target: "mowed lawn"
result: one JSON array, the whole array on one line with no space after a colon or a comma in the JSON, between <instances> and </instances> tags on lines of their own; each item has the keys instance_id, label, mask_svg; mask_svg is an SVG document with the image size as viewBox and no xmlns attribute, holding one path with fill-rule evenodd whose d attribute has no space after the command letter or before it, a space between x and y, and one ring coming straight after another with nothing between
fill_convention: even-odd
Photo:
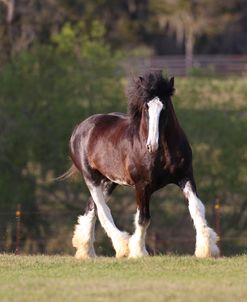
<instances>
[{"instance_id":1,"label":"mowed lawn","mask_svg":"<svg viewBox=\"0 0 247 302\"><path fill-rule=\"evenodd\" d=\"M151 257L135 260L107 258L99 258L95 260L79 261L69 256L26 256L0 255L0 302L14 301L23 302L49 301L56 302L69 301L73 302L100 301L120 301L130 302L141 301L194 301L198 302L207 301L246 301L247 293L247 255L238 256L229 258L211 259L197 259L191 256L167 256Z\"/></svg>"}]
</instances>

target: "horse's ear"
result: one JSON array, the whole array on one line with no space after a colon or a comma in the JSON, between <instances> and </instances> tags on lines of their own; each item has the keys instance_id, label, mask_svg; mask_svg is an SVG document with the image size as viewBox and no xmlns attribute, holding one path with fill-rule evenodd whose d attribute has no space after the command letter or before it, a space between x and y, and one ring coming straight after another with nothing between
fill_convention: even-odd
<instances>
[{"instance_id":1,"label":"horse's ear","mask_svg":"<svg viewBox=\"0 0 247 302\"><path fill-rule=\"evenodd\" d=\"M169 81L170 85L171 88L174 89L174 81L175 83L174 77L171 77Z\"/></svg>"}]
</instances>

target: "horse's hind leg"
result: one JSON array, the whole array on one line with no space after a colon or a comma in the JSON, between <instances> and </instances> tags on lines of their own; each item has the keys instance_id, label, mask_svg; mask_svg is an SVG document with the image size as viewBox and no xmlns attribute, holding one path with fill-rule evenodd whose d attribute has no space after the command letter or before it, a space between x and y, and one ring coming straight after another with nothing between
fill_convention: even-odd
<instances>
[{"instance_id":1,"label":"horse's hind leg","mask_svg":"<svg viewBox=\"0 0 247 302\"><path fill-rule=\"evenodd\" d=\"M205 218L205 208L203 204L198 197L196 193L195 183L193 179L183 182L182 186L181 186L185 196L188 200L189 204L189 208L190 214L193 220L196 231L196 244L195 255L200 258L209 257L219 257L220 253L217 243L218 237L214 230L207 226L207 222Z\"/></svg>"},{"instance_id":2,"label":"horse's hind leg","mask_svg":"<svg viewBox=\"0 0 247 302\"><path fill-rule=\"evenodd\" d=\"M116 257L121 257L128 256L129 252L128 245L129 237L128 233L124 232L121 232L116 226L114 222L112 217L111 212L105 201L104 190L104 185L102 184L97 186L92 183L92 182L85 179L90 192L93 199L96 205L98 217L102 226L105 230L107 234L111 239L113 244L113 246L116 252Z\"/></svg>"},{"instance_id":3,"label":"horse's hind leg","mask_svg":"<svg viewBox=\"0 0 247 302\"><path fill-rule=\"evenodd\" d=\"M92 258L96 256L96 254L94 248L94 244L95 238L94 234L95 230L96 214L96 208L93 200L90 196L84 215L79 216L77 225L75 227L74 234L72 239L72 243L75 248L76 248L76 252L75 257L78 259L83 259Z\"/></svg>"},{"instance_id":4,"label":"horse's hind leg","mask_svg":"<svg viewBox=\"0 0 247 302\"><path fill-rule=\"evenodd\" d=\"M72 241L73 246L77 249L75 256L78 259L84 259L97 257L94 249L95 233L96 212L97 212L96 206L91 196L87 204L84 215L78 216L78 223L75 227L74 233ZM103 185L103 193L105 198L108 199L115 188L116 184L109 181L105 181Z\"/></svg>"}]
</instances>

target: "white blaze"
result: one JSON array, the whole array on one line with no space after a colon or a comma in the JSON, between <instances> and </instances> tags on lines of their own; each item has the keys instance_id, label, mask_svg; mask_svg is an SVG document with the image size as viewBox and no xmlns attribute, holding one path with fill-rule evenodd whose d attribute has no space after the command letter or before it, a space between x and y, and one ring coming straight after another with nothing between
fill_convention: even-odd
<instances>
[{"instance_id":1,"label":"white blaze","mask_svg":"<svg viewBox=\"0 0 247 302\"><path fill-rule=\"evenodd\" d=\"M159 135L159 119L161 111L163 107L163 105L161 101L160 101L158 97L155 97L155 98L148 102L149 123L148 137L147 142L147 146L148 150L150 153L155 151L158 149Z\"/></svg>"}]
</instances>

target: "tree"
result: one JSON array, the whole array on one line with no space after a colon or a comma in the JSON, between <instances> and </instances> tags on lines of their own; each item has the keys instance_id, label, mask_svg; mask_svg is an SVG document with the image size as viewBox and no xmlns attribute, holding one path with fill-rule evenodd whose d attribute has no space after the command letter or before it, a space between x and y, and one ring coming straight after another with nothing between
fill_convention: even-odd
<instances>
[{"instance_id":1,"label":"tree","mask_svg":"<svg viewBox=\"0 0 247 302\"><path fill-rule=\"evenodd\" d=\"M97 21L105 25L107 41L110 46L115 49L120 46L127 48L132 47L140 41L139 36L139 32L144 20L147 6L147 0L128 0L130 1L97 0L93 1L89 0L80 1L82 0L65 0L61 1L57 0L17 0L0 0L0 60L4 63L9 60L12 56L19 53L24 50L30 48L34 43L49 44L51 36L59 32L66 22L73 24L83 21L86 25L86 27L89 31L92 22Z\"/></svg>"},{"instance_id":2,"label":"tree","mask_svg":"<svg viewBox=\"0 0 247 302\"><path fill-rule=\"evenodd\" d=\"M193 57L195 44L198 37L205 33L208 34L214 34L224 29L227 23L234 21L239 16L232 12L230 7L223 9L223 1L205 0L150 0L150 8L161 27L167 29L171 32L175 32L177 38L177 42L180 43L184 42L185 49L186 65L187 70L193 66Z\"/></svg>"},{"instance_id":3,"label":"tree","mask_svg":"<svg viewBox=\"0 0 247 302\"><path fill-rule=\"evenodd\" d=\"M12 22L14 14L15 2L15 0L0 0L0 2L2 2L5 6L7 11L6 16L6 21L9 25Z\"/></svg>"},{"instance_id":4,"label":"tree","mask_svg":"<svg viewBox=\"0 0 247 302\"><path fill-rule=\"evenodd\" d=\"M57 183L51 180L65 171L69 167L67 145L73 128L79 122L94 113L121 110L122 91L121 70L117 65L120 54L112 53L108 45L104 41L104 28L99 22L93 22L92 27L86 31L83 23L72 25L68 23L53 37L53 41L50 46L38 44L27 51L23 51L0 70L0 168L2 175L0 182L0 211L8 212L13 211L18 203L22 204L23 211L32 212L32 215L25 215L22 220L24 239L42 238L42 236L49 234L49 214L54 208L75 209L81 202L77 195L79 195L81 184L75 184L76 189L69 194L66 184ZM1 220L1 236L5 236L5 231L12 223L5 215ZM36 215L37 211L42 211L44 216ZM43 246L38 247L41 252L44 247L44 239Z\"/></svg>"}]
</instances>

